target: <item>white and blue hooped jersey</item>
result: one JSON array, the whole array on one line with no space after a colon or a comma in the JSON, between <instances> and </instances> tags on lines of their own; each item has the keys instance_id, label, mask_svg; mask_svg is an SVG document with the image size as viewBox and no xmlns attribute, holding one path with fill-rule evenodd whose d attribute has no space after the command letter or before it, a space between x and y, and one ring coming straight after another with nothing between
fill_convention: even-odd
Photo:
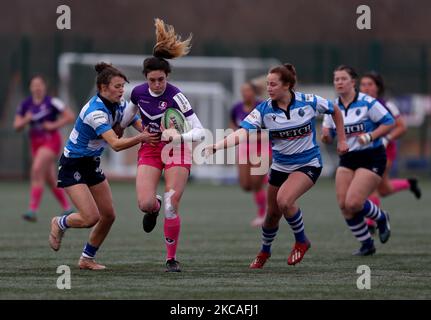
<instances>
[{"instance_id":1,"label":"white and blue hooped jersey","mask_svg":"<svg viewBox=\"0 0 431 320\"><path fill-rule=\"evenodd\" d=\"M115 119L113 119L112 113L98 95L94 95L89 101L81 110L73 129L64 148L64 156L70 158L91 157L100 156L102 153L107 143L100 135L111 129L114 125L116 123L121 121L127 102L123 101L116 105L115 114ZM137 120L135 119L132 123Z\"/></svg>"},{"instance_id":2,"label":"white and blue hooped jersey","mask_svg":"<svg viewBox=\"0 0 431 320\"><path fill-rule=\"evenodd\" d=\"M358 91L353 102L348 106L346 108L338 97L335 102L339 107L343 115L346 138L349 148L349 152L354 151L358 151L367 149L376 148L383 145L382 140L379 138L367 145L361 145L358 138L360 135L374 131L379 125L390 125L394 123L394 119L390 113L382 104L372 97ZM331 133L334 138L336 134L335 127L333 119L325 115L323 122L323 126L331 129Z\"/></svg>"},{"instance_id":3,"label":"white and blue hooped jersey","mask_svg":"<svg viewBox=\"0 0 431 320\"><path fill-rule=\"evenodd\" d=\"M308 166L321 167L322 163L319 147L316 142L315 118L318 113L333 114L334 110L333 105L330 101L314 94L305 94L292 91L292 99L287 112L279 108L276 102L270 99L258 105L240 124L242 128L249 130L258 129L256 130L265 129L269 131L269 136L272 144L273 158L272 169L289 173L301 167Z\"/></svg>"}]
</instances>

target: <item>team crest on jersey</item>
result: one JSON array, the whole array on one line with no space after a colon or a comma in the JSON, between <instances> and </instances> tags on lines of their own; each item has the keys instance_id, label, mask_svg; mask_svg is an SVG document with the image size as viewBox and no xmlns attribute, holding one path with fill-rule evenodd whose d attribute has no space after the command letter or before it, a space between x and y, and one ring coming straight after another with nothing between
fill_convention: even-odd
<instances>
[{"instance_id":1,"label":"team crest on jersey","mask_svg":"<svg viewBox=\"0 0 431 320\"><path fill-rule=\"evenodd\" d=\"M356 110L356 115L359 116L361 114L361 110L359 109Z\"/></svg>"},{"instance_id":2,"label":"team crest on jersey","mask_svg":"<svg viewBox=\"0 0 431 320\"><path fill-rule=\"evenodd\" d=\"M276 117L276 115L272 115L272 119L275 123Z\"/></svg>"},{"instance_id":3,"label":"team crest on jersey","mask_svg":"<svg viewBox=\"0 0 431 320\"><path fill-rule=\"evenodd\" d=\"M305 112L301 107L298 112L299 116L302 117L305 115Z\"/></svg>"},{"instance_id":4,"label":"team crest on jersey","mask_svg":"<svg viewBox=\"0 0 431 320\"><path fill-rule=\"evenodd\" d=\"M160 101L159 104L158 108L161 110L165 110L167 108L168 104L166 101Z\"/></svg>"}]
</instances>

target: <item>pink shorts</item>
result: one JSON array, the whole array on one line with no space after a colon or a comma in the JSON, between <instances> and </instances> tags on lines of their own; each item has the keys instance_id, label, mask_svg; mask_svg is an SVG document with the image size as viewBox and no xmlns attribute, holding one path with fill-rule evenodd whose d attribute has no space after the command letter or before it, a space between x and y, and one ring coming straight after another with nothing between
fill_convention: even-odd
<instances>
[{"instance_id":1,"label":"pink shorts","mask_svg":"<svg viewBox=\"0 0 431 320\"><path fill-rule=\"evenodd\" d=\"M387 145L386 150L387 160L394 162L396 158L397 152L396 142L392 141Z\"/></svg>"},{"instance_id":2,"label":"pink shorts","mask_svg":"<svg viewBox=\"0 0 431 320\"><path fill-rule=\"evenodd\" d=\"M151 145L146 143L142 144L138 152L138 166L142 165L146 165L151 166L157 168L161 170L165 169L166 170L172 167L177 166L186 168L190 170L192 162L192 157L189 145L183 144L179 145L167 144L163 142L160 142L156 145Z\"/></svg>"},{"instance_id":3,"label":"pink shorts","mask_svg":"<svg viewBox=\"0 0 431 320\"><path fill-rule=\"evenodd\" d=\"M47 132L44 135L31 137L31 151L32 157L34 157L39 149L39 148L43 147L47 148L51 150L57 155L59 155L61 151L62 145L62 138L60 132L57 130L53 131Z\"/></svg>"}]
</instances>

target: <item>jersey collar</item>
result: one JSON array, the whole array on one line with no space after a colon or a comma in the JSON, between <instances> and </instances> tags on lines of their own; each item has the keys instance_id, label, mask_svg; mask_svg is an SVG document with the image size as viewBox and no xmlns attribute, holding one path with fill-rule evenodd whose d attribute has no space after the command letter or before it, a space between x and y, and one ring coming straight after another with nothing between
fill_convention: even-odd
<instances>
[{"instance_id":1,"label":"jersey collar","mask_svg":"<svg viewBox=\"0 0 431 320\"><path fill-rule=\"evenodd\" d=\"M151 96L156 98L161 96L165 93L166 89L161 93L159 94L154 93L149 87L148 90L148 91Z\"/></svg>"},{"instance_id":2,"label":"jersey collar","mask_svg":"<svg viewBox=\"0 0 431 320\"><path fill-rule=\"evenodd\" d=\"M100 93L97 93L97 96L101 99L103 103L111 113L113 117L113 119L115 119L115 115L116 109L117 109L119 105L118 103L114 103L105 98L100 95Z\"/></svg>"},{"instance_id":3,"label":"jersey collar","mask_svg":"<svg viewBox=\"0 0 431 320\"><path fill-rule=\"evenodd\" d=\"M340 95L338 98L339 104L343 106L345 110L346 109L347 109L354 103L358 100L359 92L360 91L356 91L356 93L353 100L351 100L353 101L349 103L349 106L348 104L346 108L343 104Z\"/></svg>"},{"instance_id":4,"label":"jersey collar","mask_svg":"<svg viewBox=\"0 0 431 320\"><path fill-rule=\"evenodd\" d=\"M348 112L348 111L351 105L357 101L358 100L359 92L360 91L356 91L356 93L354 99L349 104L349 106L348 104L346 108L343 104L340 95L338 98L339 105L343 106L346 117Z\"/></svg>"},{"instance_id":5,"label":"jersey collar","mask_svg":"<svg viewBox=\"0 0 431 320\"><path fill-rule=\"evenodd\" d=\"M286 115L287 119L290 119L290 107L294 105L296 101L295 96L295 92L292 90L290 90L291 96L291 100L288 106L287 105L287 110L282 109L278 106L278 102L275 100L271 100L271 105L274 109L278 110L276 109L280 110Z\"/></svg>"}]
</instances>

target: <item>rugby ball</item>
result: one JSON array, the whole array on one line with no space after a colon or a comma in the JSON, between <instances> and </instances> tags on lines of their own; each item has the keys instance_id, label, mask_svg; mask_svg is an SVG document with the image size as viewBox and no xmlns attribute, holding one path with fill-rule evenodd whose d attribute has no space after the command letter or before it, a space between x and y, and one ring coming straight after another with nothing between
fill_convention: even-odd
<instances>
[{"instance_id":1,"label":"rugby ball","mask_svg":"<svg viewBox=\"0 0 431 320\"><path fill-rule=\"evenodd\" d=\"M188 122L182 112L177 109L173 108L169 108L164 111L161 121L164 127L167 129L171 126L171 121L175 129L181 134L186 132L190 130L190 126L189 126Z\"/></svg>"}]
</instances>

